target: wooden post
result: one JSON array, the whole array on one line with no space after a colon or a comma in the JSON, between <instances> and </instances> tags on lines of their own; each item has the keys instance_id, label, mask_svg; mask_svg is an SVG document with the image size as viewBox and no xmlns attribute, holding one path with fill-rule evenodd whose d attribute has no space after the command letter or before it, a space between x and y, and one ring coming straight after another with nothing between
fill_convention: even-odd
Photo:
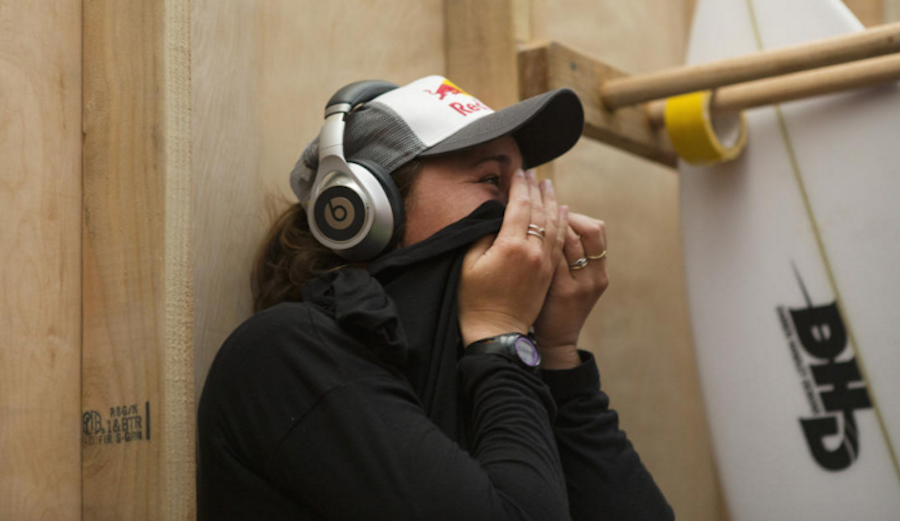
<instances>
[{"instance_id":1,"label":"wooden post","mask_svg":"<svg viewBox=\"0 0 900 521\"><path fill-rule=\"evenodd\" d=\"M79 520L81 514L80 419L81 293L81 0L0 0L0 521Z\"/></svg>"},{"instance_id":2,"label":"wooden post","mask_svg":"<svg viewBox=\"0 0 900 521\"><path fill-rule=\"evenodd\" d=\"M531 0L501 0L486 2L475 0L445 0L446 46L447 77L497 111L532 95L541 93L523 89L523 84L519 78L518 48L530 43L532 30L532 17ZM538 177L543 178L555 178L551 162L538 168Z\"/></svg>"},{"instance_id":3,"label":"wooden post","mask_svg":"<svg viewBox=\"0 0 900 521\"><path fill-rule=\"evenodd\" d=\"M94 0L84 3L84 152L83 277L84 291L82 380L83 438L83 519L186 521L194 518L194 417L192 365L190 106L190 41L188 0L149 0L138 2Z\"/></svg>"},{"instance_id":4,"label":"wooden post","mask_svg":"<svg viewBox=\"0 0 900 521\"><path fill-rule=\"evenodd\" d=\"M515 29L527 27L527 23L517 19L514 15L517 2L513 0L499 0L488 2L476 0L445 0L447 77L491 107L497 110L519 101L517 77L516 46Z\"/></svg>"}]
</instances>

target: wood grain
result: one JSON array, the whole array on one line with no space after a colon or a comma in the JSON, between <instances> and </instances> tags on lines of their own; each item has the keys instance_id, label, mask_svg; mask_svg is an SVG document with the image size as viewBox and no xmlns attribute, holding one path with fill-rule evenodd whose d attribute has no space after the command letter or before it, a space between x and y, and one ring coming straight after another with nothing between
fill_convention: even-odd
<instances>
[{"instance_id":1,"label":"wood grain","mask_svg":"<svg viewBox=\"0 0 900 521\"><path fill-rule=\"evenodd\" d=\"M476 0L446 0L445 5L447 76L489 106L496 110L515 103L519 100L517 76L517 30L522 38L528 36L530 25L528 21L528 4L514 0L498 0L487 2Z\"/></svg>"},{"instance_id":2,"label":"wood grain","mask_svg":"<svg viewBox=\"0 0 900 521\"><path fill-rule=\"evenodd\" d=\"M189 5L186 0L124 2L95 0L84 4L84 157L83 270L84 292L82 379L83 439L83 520L186 520L194 518L194 430L190 221L191 215Z\"/></svg>"},{"instance_id":3,"label":"wood grain","mask_svg":"<svg viewBox=\"0 0 900 521\"><path fill-rule=\"evenodd\" d=\"M81 267L81 1L39 0L27 2L0 0L0 520L81 519L80 427Z\"/></svg>"}]
</instances>

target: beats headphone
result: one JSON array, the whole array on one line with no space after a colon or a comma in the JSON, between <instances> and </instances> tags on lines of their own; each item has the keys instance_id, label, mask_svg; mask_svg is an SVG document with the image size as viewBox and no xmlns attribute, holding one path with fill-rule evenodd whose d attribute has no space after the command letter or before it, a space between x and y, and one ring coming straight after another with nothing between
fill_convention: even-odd
<instances>
[{"instance_id":1,"label":"beats headphone","mask_svg":"<svg viewBox=\"0 0 900 521\"><path fill-rule=\"evenodd\" d=\"M311 231L317 240L340 256L351 261L361 261L374 258L395 243L405 217L403 202L398 189L389 172L374 162L363 160L347 161L344 155L343 139L347 116L355 107L399 86L383 81L369 80L349 84L335 93L325 106L325 122L319 134L318 151L318 167L307 207L307 215Z\"/></svg>"}]
</instances>

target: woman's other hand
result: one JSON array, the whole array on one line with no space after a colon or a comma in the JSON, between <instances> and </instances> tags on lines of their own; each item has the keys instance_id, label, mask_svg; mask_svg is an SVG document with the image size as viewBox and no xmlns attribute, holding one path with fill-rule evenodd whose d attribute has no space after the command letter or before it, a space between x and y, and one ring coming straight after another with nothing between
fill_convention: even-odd
<instances>
[{"instance_id":1,"label":"woman's other hand","mask_svg":"<svg viewBox=\"0 0 900 521\"><path fill-rule=\"evenodd\" d=\"M582 328L589 314L609 283L607 268L606 250L607 246L605 223L580 214L569 214L569 227L566 234L563 256L558 263L543 307L534 326L536 341L542 356L542 367L548 369L565 369L574 367L580 363L577 351L577 342Z\"/></svg>"},{"instance_id":2,"label":"woman's other hand","mask_svg":"<svg viewBox=\"0 0 900 521\"><path fill-rule=\"evenodd\" d=\"M551 183L547 180L539 185L533 172L523 173L520 169L513 177L503 224L498 235L485 237L472 245L463 262L458 298L460 328L464 346L484 338L511 332L527 333L540 312L556 267L563 261L563 246L568 225L568 211L566 207L558 208Z\"/></svg>"}]
</instances>

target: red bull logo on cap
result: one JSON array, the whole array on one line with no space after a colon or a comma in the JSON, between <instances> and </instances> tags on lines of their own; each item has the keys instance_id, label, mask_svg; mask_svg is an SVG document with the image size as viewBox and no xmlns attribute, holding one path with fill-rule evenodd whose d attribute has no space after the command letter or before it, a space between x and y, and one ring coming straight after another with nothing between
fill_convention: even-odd
<instances>
[{"instance_id":1,"label":"red bull logo on cap","mask_svg":"<svg viewBox=\"0 0 900 521\"><path fill-rule=\"evenodd\" d=\"M437 89L436 91L432 91L428 89L424 89L424 91L430 94L439 96L439 100L443 100L447 95L452 94L456 95L461 94L472 97L471 95L461 89L450 81L445 79Z\"/></svg>"},{"instance_id":2,"label":"red bull logo on cap","mask_svg":"<svg viewBox=\"0 0 900 521\"><path fill-rule=\"evenodd\" d=\"M472 99L470 103L452 102L447 105L461 115L466 116L480 110L491 110L479 101L447 79L444 79L437 89L433 91L429 89L422 89L427 93L432 95L439 96L438 101L442 101L447 95L462 95Z\"/></svg>"}]
</instances>

